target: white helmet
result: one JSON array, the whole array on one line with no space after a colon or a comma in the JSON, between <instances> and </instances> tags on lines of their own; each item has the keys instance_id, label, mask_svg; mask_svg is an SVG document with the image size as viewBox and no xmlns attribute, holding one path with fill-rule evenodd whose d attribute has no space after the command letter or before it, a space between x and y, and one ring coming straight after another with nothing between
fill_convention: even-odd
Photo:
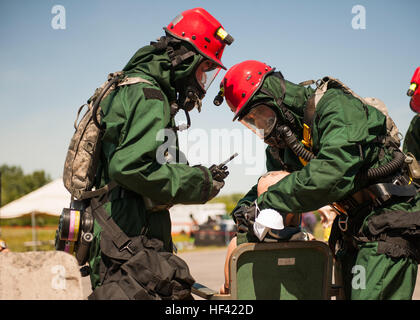
<instances>
[{"instance_id":1,"label":"white helmet","mask_svg":"<svg viewBox=\"0 0 420 320\"><path fill-rule=\"evenodd\" d=\"M253 227L254 233L261 242L267 234L271 229L280 230L284 229L283 218L280 213L272 209L262 209L259 213L255 220Z\"/></svg>"}]
</instances>

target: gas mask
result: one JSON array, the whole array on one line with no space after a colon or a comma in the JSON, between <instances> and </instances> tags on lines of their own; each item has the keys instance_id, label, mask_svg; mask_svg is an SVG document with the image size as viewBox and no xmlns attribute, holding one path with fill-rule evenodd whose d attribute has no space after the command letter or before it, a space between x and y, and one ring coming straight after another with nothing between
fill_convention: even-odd
<instances>
[{"instance_id":1,"label":"gas mask","mask_svg":"<svg viewBox=\"0 0 420 320\"><path fill-rule=\"evenodd\" d=\"M178 92L178 96L177 103L180 108L185 110L188 112L196 107L200 113L201 110L202 102L207 90L218 74L221 68L210 60L202 58L195 69L189 77L178 82L177 88Z\"/></svg>"},{"instance_id":2,"label":"gas mask","mask_svg":"<svg viewBox=\"0 0 420 320\"><path fill-rule=\"evenodd\" d=\"M249 112L238 120L265 141L264 142L273 147L280 148L286 148L286 144L280 135L277 134L277 128L279 125L278 115L274 109L268 105L264 104L260 104L251 108Z\"/></svg>"},{"instance_id":3,"label":"gas mask","mask_svg":"<svg viewBox=\"0 0 420 320\"><path fill-rule=\"evenodd\" d=\"M179 91L177 101L178 107L188 112L192 111L196 107L199 112L201 111L202 101L206 93L202 90L194 83L194 78L190 77L184 81L184 85L186 85L185 89Z\"/></svg>"}]
</instances>

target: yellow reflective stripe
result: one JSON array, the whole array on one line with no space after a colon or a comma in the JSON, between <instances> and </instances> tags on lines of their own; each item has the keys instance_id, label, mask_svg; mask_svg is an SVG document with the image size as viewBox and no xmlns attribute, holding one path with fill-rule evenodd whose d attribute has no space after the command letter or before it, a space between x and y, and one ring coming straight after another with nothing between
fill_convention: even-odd
<instances>
[{"instance_id":1,"label":"yellow reflective stripe","mask_svg":"<svg viewBox=\"0 0 420 320\"><path fill-rule=\"evenodd\" d=\"M303 140L301 141L306 148L310 148L312 147L311 130L309 126L305 124L303 124ZM308 162L309 161L305 161L303 158L299 157L299 159L303 166L306 166Z\"/></svg>"},{"instance_id":2,"label":"yellow reflective stripe","mask_svg":"<svg viewBox=\"0 0 420 320\"><path fill-rule=\"evenodd\" d=\"M302 141L301 139L302 145L303 143L305 147L310 148L311 144L309 142L305 141L305 139L303 139Z\"/></svg>"},{"instance_id":3,"label":"yellow reflective stripe","mask_svg":"<svg viewBox=\"0 0 420 320\"><path fill-rule=\"evenodd\" d=\"M312 146L311 131L310 127L308 125L304 124L303 127L303 138L302 143L308 148L310 148Z\"/></svg>"},{"instance_id":4,"label":"yellow reflective stripe","mask_svg":"<svg viewBox=\"0 0 420 320\"><path fill-rule=\"evenodd\" d=\"M228 33L221 27L220 27L217 32L216 34L223 40L228 36Z\"/></svg>"},{"instance_id":5,"label":"yellow reflective stripe","mask_svg":"<svg viewBox=\"0 0 420 320\"><path fill-rule=\"evenodd\" d=\"M413 83L411 84L409 89L413 91L416 91L417 85L416 83Z\"/></svg>"},{"instance_id":6,"label":"yellow reflective stripe","mask_svg":"<svg viewBox=\"0 0 420 320\"><path fill-rule=\"evenodd\" d=\"M306 161L301 157L299 157L299 159L303 166L306 166L308 162Z\"/></svg>"},{"instance_id":7,"label":"yellow reflective stripe","mask_svg":"<svg viewBox=\"0 0 420 320\"><path fill-rule=\"evenodd\" d=\"M79 233L80 221L80 211L74 211L75 215L74 230L73 237L74 238L69 241L77 241Z\"/></svg>"},{"instance_id":8,"label":"yellow reflective stripe","mask_svg":"<svg viewBox=\"0 0 420 320\"><path fill-rule=\"evenodd\" d=\"M328 242L329 238L331 234L331 230L332 228L330 227L328 227L324 229L323 238L324 241L327 242Z\"/></svg>"},{"instance_id":9,"label":"yellow reflective stripe","mask_svg":"<svg viewBox=\"0 0 420 320\"><path fill-rule=\"evenodd\" d=\"M70 242L69 245L69 249L68 253L72 254L74 252L74 248L75 242Z\"/></svg>"}]
</instances>

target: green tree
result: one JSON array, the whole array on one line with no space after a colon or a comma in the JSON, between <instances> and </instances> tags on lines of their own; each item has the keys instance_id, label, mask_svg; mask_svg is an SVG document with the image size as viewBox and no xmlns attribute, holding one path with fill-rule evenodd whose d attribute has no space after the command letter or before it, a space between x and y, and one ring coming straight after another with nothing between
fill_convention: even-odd
<instances>
[{"instance_id":1,"label":"green tree","mask_svg":"<svg viewBox=\"0 0 420 320\"><path fill-rule=\"evenodd\" d=\"M1 182L2 186L1 191L1 204L2 206L10 202L19 198L28 193L37 189L51 181L51 177L42 170L35 171L29 174L24 174L22 168L18 166L0 165Z\"/></svg>"}]
</instances>

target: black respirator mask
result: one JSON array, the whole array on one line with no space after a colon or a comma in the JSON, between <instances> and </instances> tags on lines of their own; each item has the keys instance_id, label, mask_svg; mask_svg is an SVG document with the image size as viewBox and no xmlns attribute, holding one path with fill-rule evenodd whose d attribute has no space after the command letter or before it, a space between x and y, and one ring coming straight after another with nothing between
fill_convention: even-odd
<instances>
[{"instance_id":1,"label":"black respirator mask","mask_svg":"<svg viewBox=\"0 0 420 320\"><path fill-rule=\"evenodd\" d=\"M175 88L177 91L177 101L171 105L171 116L174 117L180 109L184 110L187 120L187 124L175 127L174 130L184 130L189 128L191 123L189 115L189 112L196 108L200 113L202 105L202 100L204 97L208 88L217 76L221 68L220 66L205 58L201 58L193 72L186 78L179 80L175 83Z\"/></svg>"},{"instance_id":2,"label":"black respirator mask","mask_svg":"<svg viewBox=\"0 0 420 320\"><path fill-rule=\"evenodd\" d=\"M196 107L200 113L201 110L202 100L205 95L205 91L197 85L193 75L182 81L182 87L177 89L178 93L177 102L178 107L188 112L192 111Z\"/></svg>"},{"instance_id":3,"label":"black respirator mask","mask_svg":"<svg viewBox=\"0 0 420 320\"><path fill-rule=\"evenodd\" d=\"M217 76L221 68L210 60L203 57L197 64L197 66L192 73L188 78L178 82L176 88L178 92L178 97L177 102L180 107L181 108L189 112L195 107L201 112L202 100L204 97L206 92L211 84Z\"/></svg>"}]
</instances>

